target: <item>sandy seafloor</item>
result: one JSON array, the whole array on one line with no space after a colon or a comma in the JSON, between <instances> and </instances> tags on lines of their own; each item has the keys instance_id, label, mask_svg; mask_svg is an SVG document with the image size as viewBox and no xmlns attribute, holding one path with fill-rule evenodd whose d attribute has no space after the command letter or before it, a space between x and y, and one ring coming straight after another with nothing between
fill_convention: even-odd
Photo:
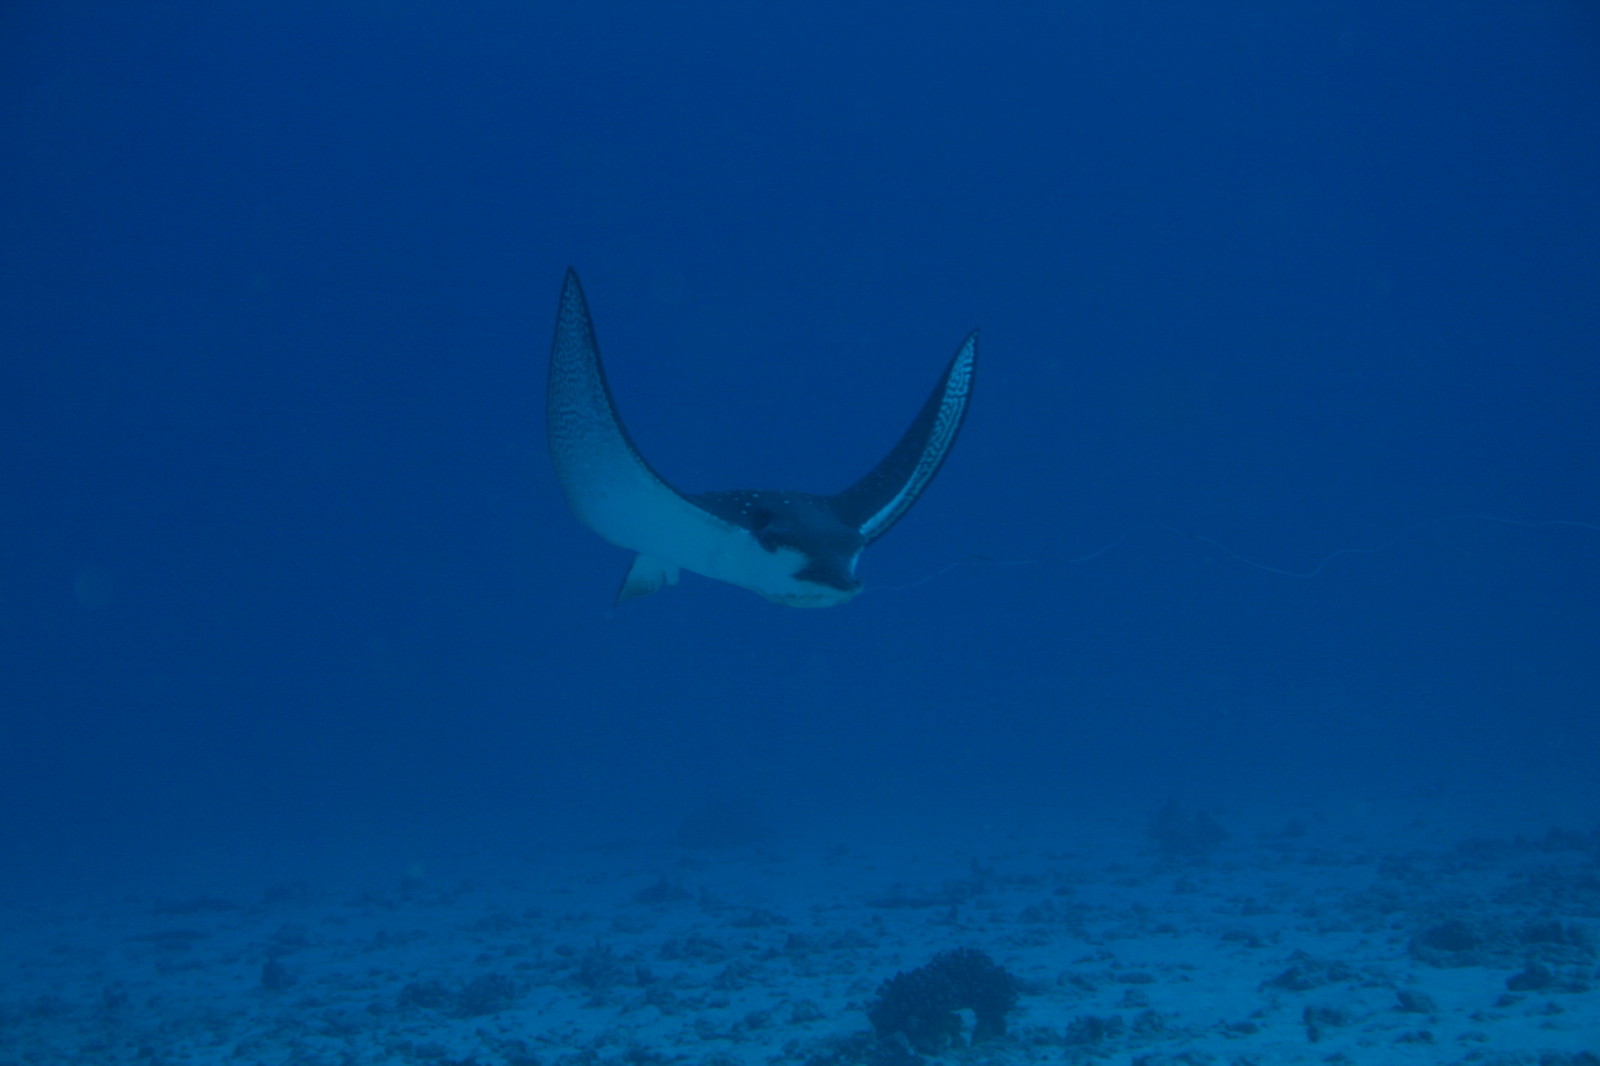
<instances>
[{"instance_id":1,"label":"sandy seafloor","mask_svg":"<svg viewBox=\"0 0 1600 1066\"><path fill-rule=\"evenodd\" d=\"M413 862L361 861L282 872L272 860L211 860L139 876L12 895L0 910L0 1063L547 1064L907 1064L905 1052L875 1043L864 1009L884 980L957 946L983 950L1022 982L1005 1039L946 1050L931 1061L1001 1063L1600 1063L1600 829L1468 835L1443 800L1413 808L1357 802L1265 812L1215 812L1231 837L1204 855L1164 855L1149 834L1151 812L1069 820L843 836L778 834L757 846L711 850L626 840L567 848L506 842Z\"/></svg>"}]
</instances>

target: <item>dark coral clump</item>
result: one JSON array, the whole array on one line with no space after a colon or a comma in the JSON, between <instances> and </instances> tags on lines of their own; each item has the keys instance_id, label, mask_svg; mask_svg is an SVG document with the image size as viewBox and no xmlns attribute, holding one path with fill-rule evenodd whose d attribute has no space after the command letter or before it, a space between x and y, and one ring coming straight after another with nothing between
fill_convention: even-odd
<instances>
[{"instance_id":1,"label":"dark coral clump","mask_svg":"<svg viewBox=\"0 0 1600 1066\"><path fill-rule=\"evenodd\" d=\"M1175 799L1170 799L1149 826L1149 837L1157 846L1163 858L1170 862L1193 862L1205 859L1229 838L1229 833L1206 812L1190 812Z\"/></svg>"},{"instance_id":2,"label":"dark coral clump","mask_svg":"<svg viewBox=\"0 0 1600 1066\"><path fill-rule=\"evenodd\" d=\"M768 826L751 808L749 804L727 800L713 800L703 804L691 812L684 820L677 834L677 843L682 847L698 850L735 850L752 848L766 843L772 835Z\"/></svg>"},{"instance_id":3,"label":"dark coral clump","mask_svg":"<svg viewBox=\"0 0 1600 1066\"><path fill-rule=\"evenodd\" d=\"M515 981L501 974L485 974L473 979L455 996L454 1015L460 1018L473 1018L494 1014L513 1006L521 993Z\"/></svg>"},{"instance_id":4,"label":"dark coral clump","mask_svg":"<svg viewBox=\"0 0 1600 1066\"><path fill-rule=\"evenodd\" d=\"M455 991L442 982L434 980L409 983L399 992L398 1005L402 1010L426 1010L447 1012L459 1018L472 1018L494 1014L511 1007L520 996L521 991L515 981L501 974L484 974Z\"/></svg>"},{"instance_id":5,"label":"dark coral clump","mask_svg":"<svg viewBox=\"0 0 1600 1066\"><path fill-rule=\"evenodd\" d=\"M980 950L965 948L944 952L919 969L897 975L882 984L866 1013L880 1042L902 1037L916 1053L933 1054L960 1043L962 1023L958 1011L971 1009L976 1019L971 1039L974 1043L1006 1035L1006 1014L1016 1006L1020 982Z\"/></svg>"}]
</instances>

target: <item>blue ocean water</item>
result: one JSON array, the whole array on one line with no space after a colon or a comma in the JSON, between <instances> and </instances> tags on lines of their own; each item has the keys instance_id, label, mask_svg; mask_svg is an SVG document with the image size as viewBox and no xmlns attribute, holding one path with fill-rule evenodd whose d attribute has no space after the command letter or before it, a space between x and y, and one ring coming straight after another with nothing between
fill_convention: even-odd
<instances>
[{"instance_id":1,"label":"blue ocean water","mask_svg":"<svg viewBox=\"0 0 1600 1066\"><path fill-rule=\"evenodd\" d=\"M5 469L0 578L0 846L11 883L133 870L213 848L358 852L400 870L434 841L667 839L708 800L743 804L784 833L844 833L878 823L932 835L954 821L1070 820L1080 809L1153 814L1169 796L1205 809L1443 793L1490 812L1586 830L1600 820L1593 765L1600 746L1600 15L1587 3L800 5L562 3L368 4L9 3L0 14L0 400ZM893 444L965 333L984 330L973 410L949 463L912 513L862 560L868 593L840 609L798 612L703 578L612 610L627 559L567 512L544 450L543 379L559 281L569 263L583 275L619 406L650 461L681 488L843 489Z\"/></svg>"}]
</instances>

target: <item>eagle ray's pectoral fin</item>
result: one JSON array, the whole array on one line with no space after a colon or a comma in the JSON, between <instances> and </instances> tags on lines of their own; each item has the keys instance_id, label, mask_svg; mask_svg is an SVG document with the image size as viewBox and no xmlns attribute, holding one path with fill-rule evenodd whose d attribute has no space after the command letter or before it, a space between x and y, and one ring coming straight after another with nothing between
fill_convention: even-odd
<instances>
[{"instance_id":1,"label":"eagle ray's pectoral fin","mask_svg":"<svg viewBox=\"0 0 1600 1066\"><path fill-rule=\"evenodd\" d=\"M623 426L605 376L587 304L575 273L569 269L563 285L551 354L547 400L549 448L566 501L578 518L611 544L639 553L619 591L618 602L641 596L679 580L679 568L716 555L728 540L743 534L684 497L651 468L638 451Z\"/></svg>"},{"instance_id":2,"label":"eagle ray's pectoral fin","mask_svg":"<svg viewBox=\"0 0 1600 1066\"><path fill-rule=\"evenodd\" d=\"M969 406L977 353L978 332L974 330L962 343L920 411L896 445L873 470L851 487L829 499L832 507L842 520L858 529L868 544L882 536L905 514L938 472L957 436Z\"/></svg>"},{"instance_id":3,"label":"eagle ray's pectoral fin","mask_svg":"<svg viewBox=\"0 0 1600 1066\"><path fill-rule=\"evenodd\" d=\"M680 567L668 561L640 553L635 558L616 595L614 605L619 605L629 600L645 596L664 587L678 584L681 574Z\"/></svg>"}]
</instances>

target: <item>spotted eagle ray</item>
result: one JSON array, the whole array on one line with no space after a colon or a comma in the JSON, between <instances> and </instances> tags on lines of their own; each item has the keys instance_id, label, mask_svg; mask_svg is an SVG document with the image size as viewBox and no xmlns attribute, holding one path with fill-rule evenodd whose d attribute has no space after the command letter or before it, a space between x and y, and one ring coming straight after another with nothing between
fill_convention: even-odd
<instances>
[{"instance_id":1,"label":"spotted eagle ray","mask_svg":"<svg viewBox=\"0 0 1600 1066\"><path fill-rule=\"evenodd\" d=\"M966 336L912 424L881 462L851 487L831 496L776 490L728 490L688 495L673 488L642 457L623 425L605 376L587 303L576 273L569 267L562 287L549 370L547 410L550 452L566 499L576 516L608 542L637 553L616 597L617 604L677 583L683 569L752 590L778 603L802 608L844 604L862 589L855 570L862 551L893 527L931 482L955 441L968 408L977 354L977 330Z\"/></svg>"}]
</instances>

